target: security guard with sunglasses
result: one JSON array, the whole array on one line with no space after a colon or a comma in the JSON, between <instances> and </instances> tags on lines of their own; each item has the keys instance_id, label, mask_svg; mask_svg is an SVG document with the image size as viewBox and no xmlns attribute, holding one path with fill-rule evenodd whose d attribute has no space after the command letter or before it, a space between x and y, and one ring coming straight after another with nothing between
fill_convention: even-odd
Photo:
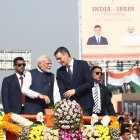
<instances>
[{"instance_id":1,"label":"security guard with sunglasses","mask_svg":"<svg viewBox=\"0 0 140 140\"><path fill-rule=\"evenodd\" d=\"M23 106L24 100L24 96L22 96L21 89L23 83L24 75L25 66L26 66L24 59L21 57L16 57L13 61L13 67L15 71L15 73L9 76L4 78L2 84L1 92L2 98L2 102L3 108L5 113L14 112L12 113L22 114L23 112L24 104Z\"/></svg>"},{"instance_id":2,"label":"security guard with sunglasses","mask_svg":"<svg viewBox=\"0 0 140 140\"><path fill-rule=\"evenodd\" d=\"M94 103L93 109L93 113L97 114L98 116L111 115L115 115L115 113L113 105L111 102L111 98L109 90L108 91L107 87L100 83L102 76L102 68L98 66L93 66L91 69L93 81L94 83L94 87L92 89L92 93L94 101L95 105Z\"/></svg>"}]
</instances>

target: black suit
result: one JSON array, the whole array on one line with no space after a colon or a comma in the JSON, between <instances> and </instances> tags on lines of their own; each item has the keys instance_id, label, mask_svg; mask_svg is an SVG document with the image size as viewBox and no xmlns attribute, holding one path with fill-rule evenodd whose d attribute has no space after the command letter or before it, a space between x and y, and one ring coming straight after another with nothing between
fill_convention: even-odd
<instances>
[{"instance_id":1,"label":"black suit","mask_svg":"<svg viewBox=\"0 0 140 140\"><path fill-rule=\"evenodd\" d=\"M63 94L68 90L74 89L76 90L76 94L72 97L71 96L71 100L75 100L80 104L84 111L85 110L93 107L94 101L93 103L92 92L92 78L91 74L90 69L86 61L79 60L75 60L74 58L73 70L72 81L69 77L65 66L60 67L57 71L57 75L58 85L60 93L62 99L64 99L64 98Z\"/></svg>"},{"instance_id":2,"label":"black suit","mask_svg":"<svg viewBox=\"0 0 140 140\"><path fill-rule=\"evenodd\" d=\"M111 101L111 96L109 90L108 91L107 87L103 86L105 85L99 84L100 91L101 101L101 111L100 115L103 116L108 114L111 115L115 115L115 113L113 105Z\"/></svg>"},{"instance_id":3,"label":"black suit","mask_svg":"<svg viewBox=\"0 0 140 140\"><path fill-rule=\"evenodd\" d=\"M101 36L100 41L100 43L98 43L95 36L91 37L90 37L87 42L87 45L108 45L108 42L106 38Z\"/></svg>"},{"instance_id":4,"label":"black suit","mask_svg":"<svg viewBox=\"0 0 140 140\"><path fill-rule=\"evenodd\" d=\"M2 102L5 114L6 113L13 112L19 114L21 113L22 105L22 95L20 86L17 75L15 74L12 75L7 77L6 77L3 79L1 92L2 96Z\"/></svg>"}]
</instances>

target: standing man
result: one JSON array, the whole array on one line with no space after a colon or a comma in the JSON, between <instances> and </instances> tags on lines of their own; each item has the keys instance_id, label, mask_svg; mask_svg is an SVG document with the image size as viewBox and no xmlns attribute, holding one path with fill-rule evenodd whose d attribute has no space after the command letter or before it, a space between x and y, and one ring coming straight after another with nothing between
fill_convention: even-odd
<instances>
[{"instance_id":1,"label":"standing man","mask_svg":"<svg viewBox=\"0 0 140 140\"><path fill-rule=\"evenodd\" d=\"M108 45L108 43L107 38L106 38L102 36L101 35L101 26L99 25L95 25L94 27L95 35L94 36L89 38L87 42L87 45Z\"/></svg>"},{"instance_id":2,"label":"standing man","mask_svg":"<svg viewBox=\"0 0 140 140\"><path fill-rule=\"evenodd\" d=\"M52 104L53 106L53 94L54 78L54 74L50 72L51 67L52 65L51 61L49 57L45 55L43 55L39 57L37 61L37 68L30 71L26 73L24 83L22 87L22 93L26 95L25 106L24 113L27 114L36 114L39 112L44 112L44 109L49 108Z\"/></svg>"},{"instance_id":3,"label":"standing man","mask_svg":"<svg viewBox=\"0 0 140 140\"><path fill-rule=\"evenodd\" d=\"M99 83L101 81L102 73L102 68L98 66L93 66L91 69L93 81L94 83L94 87L92 88L92 92L94 100L94 104L95 103L93 107L93 113L98 114L96 115L103 116L108 114L111 115L115 115L114 107L113 106L111 102L111 95L108 89L103 85Z\"/></svg>"},{"instance_id":4,"label":"standing man","mask_svg":"<svg viewBox=\"0 0 140 140\"><path fill-rule=\"evenodd\" d=\"M2 93L2 103L4 110L5 113L7 113L11 112L19 114L23 113L22 106L22 97L21 88L24 76L24 73L23 75L25 68L26 65L24 59L21 57L16 57L13 61L13 67L15 71L15 73L14 74L4 78L2 84L1 95Z\"/></svg>"},{"instance_id":5,"label":"standing man","mask_svg":"<svg viewBox=\"0 0 140 140\"><path fill-rule=\"evenodd\" d=\"M88 115L86 116L92 115L92 109L94 102L92 96L92 79L90 69L86 61L78 60L73 59L70 54L67 48L63 47L59 47L54 53L55 56L57 61L62 65L57 71L57 80L60 93L62 99L67 98L65 99L75 100L80 104L84 112L84 115Z\"/></svg>"}]
</instances>

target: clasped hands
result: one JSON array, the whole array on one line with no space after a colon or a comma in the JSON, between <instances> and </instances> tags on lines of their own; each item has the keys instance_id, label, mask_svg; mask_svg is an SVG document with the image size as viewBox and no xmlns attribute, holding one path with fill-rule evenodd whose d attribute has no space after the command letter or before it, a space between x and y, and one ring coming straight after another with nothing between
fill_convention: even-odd
<instances>
[{"instance_id":1,"label":"clasped hands","mask_svg":"<svg viewBox=\"0 0 140 140\"><path fill-rule=\"evenodd\" d=\"M50 100L48 96L46 95L40 94L38 95L39 99L45 100L43 101L47 102L45 103L48 104L50 103Z\"/></svg>"},{"instance_id":2,"label":"clasped hands","mask_svg":"<svg viewBox=\"0 0 140 140\"><path fill-rule=\"evenodd\" d=\"M69 99L71 96L75 95L76 92L75 89L72 89L67 91L63 94L64 96L64 97Z\"/></svg>"}]
</instances>

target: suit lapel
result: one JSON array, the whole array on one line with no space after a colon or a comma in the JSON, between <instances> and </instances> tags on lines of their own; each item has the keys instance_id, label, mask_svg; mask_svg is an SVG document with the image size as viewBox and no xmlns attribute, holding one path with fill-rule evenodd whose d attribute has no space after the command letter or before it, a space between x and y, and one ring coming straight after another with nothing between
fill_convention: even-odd
<instances>
[{"instance_id":1,"label":"suit lapel","mask_svg":"<svg viewBox=\"0 0 140 140\"><path fill-rule=\"evenodd\" d=\"M71 82L71 79L69 77L66 67L66 65L63 70L63 78L64 76L71 85L72 80Z\"/></svg>"},{"instance_id":2,"label":"suit lapel","mask_svg":"<svg viewBox=\"0 0 140 140\"><path fill-rule=\"evenodd\" d=\"M76 76L76 75L78 68L76 60L74 58L73 71L72 82L74 83Z\"/></svg>"},{"instance_id":3,"label":"suit lapel","mask_svg":"<svg viewBox=\"0 0 140 140\"><path fill-rule=\"evenodd\" d=\"M103 95L104 93L102 92L104 92L102 87L99 83L100 90L101 102L101 106L104 99Z\"/></svg>"},{"instance_id":4,"label":"suit lapel","mask_svg":"<svg viewBox=\"0 0 140 140\"><path fill-rule=\"evenodd\" d=\"M95 36L93 36L93 41L94 39L95 44L98 44Z\"/></svg>"},{"instance_id":5,"label":"suit lapel","mask_svg":"<svg viewBox=\"0 0 140 140\"><path fill-rule=\"evenodd\" d=\"M20 84L18 78L16 74L14 74L13 77L14 78L13 81L15 81L15 86L16 84L18 88L21 89L20 86Z\"/></svg>"}]
</instances>

